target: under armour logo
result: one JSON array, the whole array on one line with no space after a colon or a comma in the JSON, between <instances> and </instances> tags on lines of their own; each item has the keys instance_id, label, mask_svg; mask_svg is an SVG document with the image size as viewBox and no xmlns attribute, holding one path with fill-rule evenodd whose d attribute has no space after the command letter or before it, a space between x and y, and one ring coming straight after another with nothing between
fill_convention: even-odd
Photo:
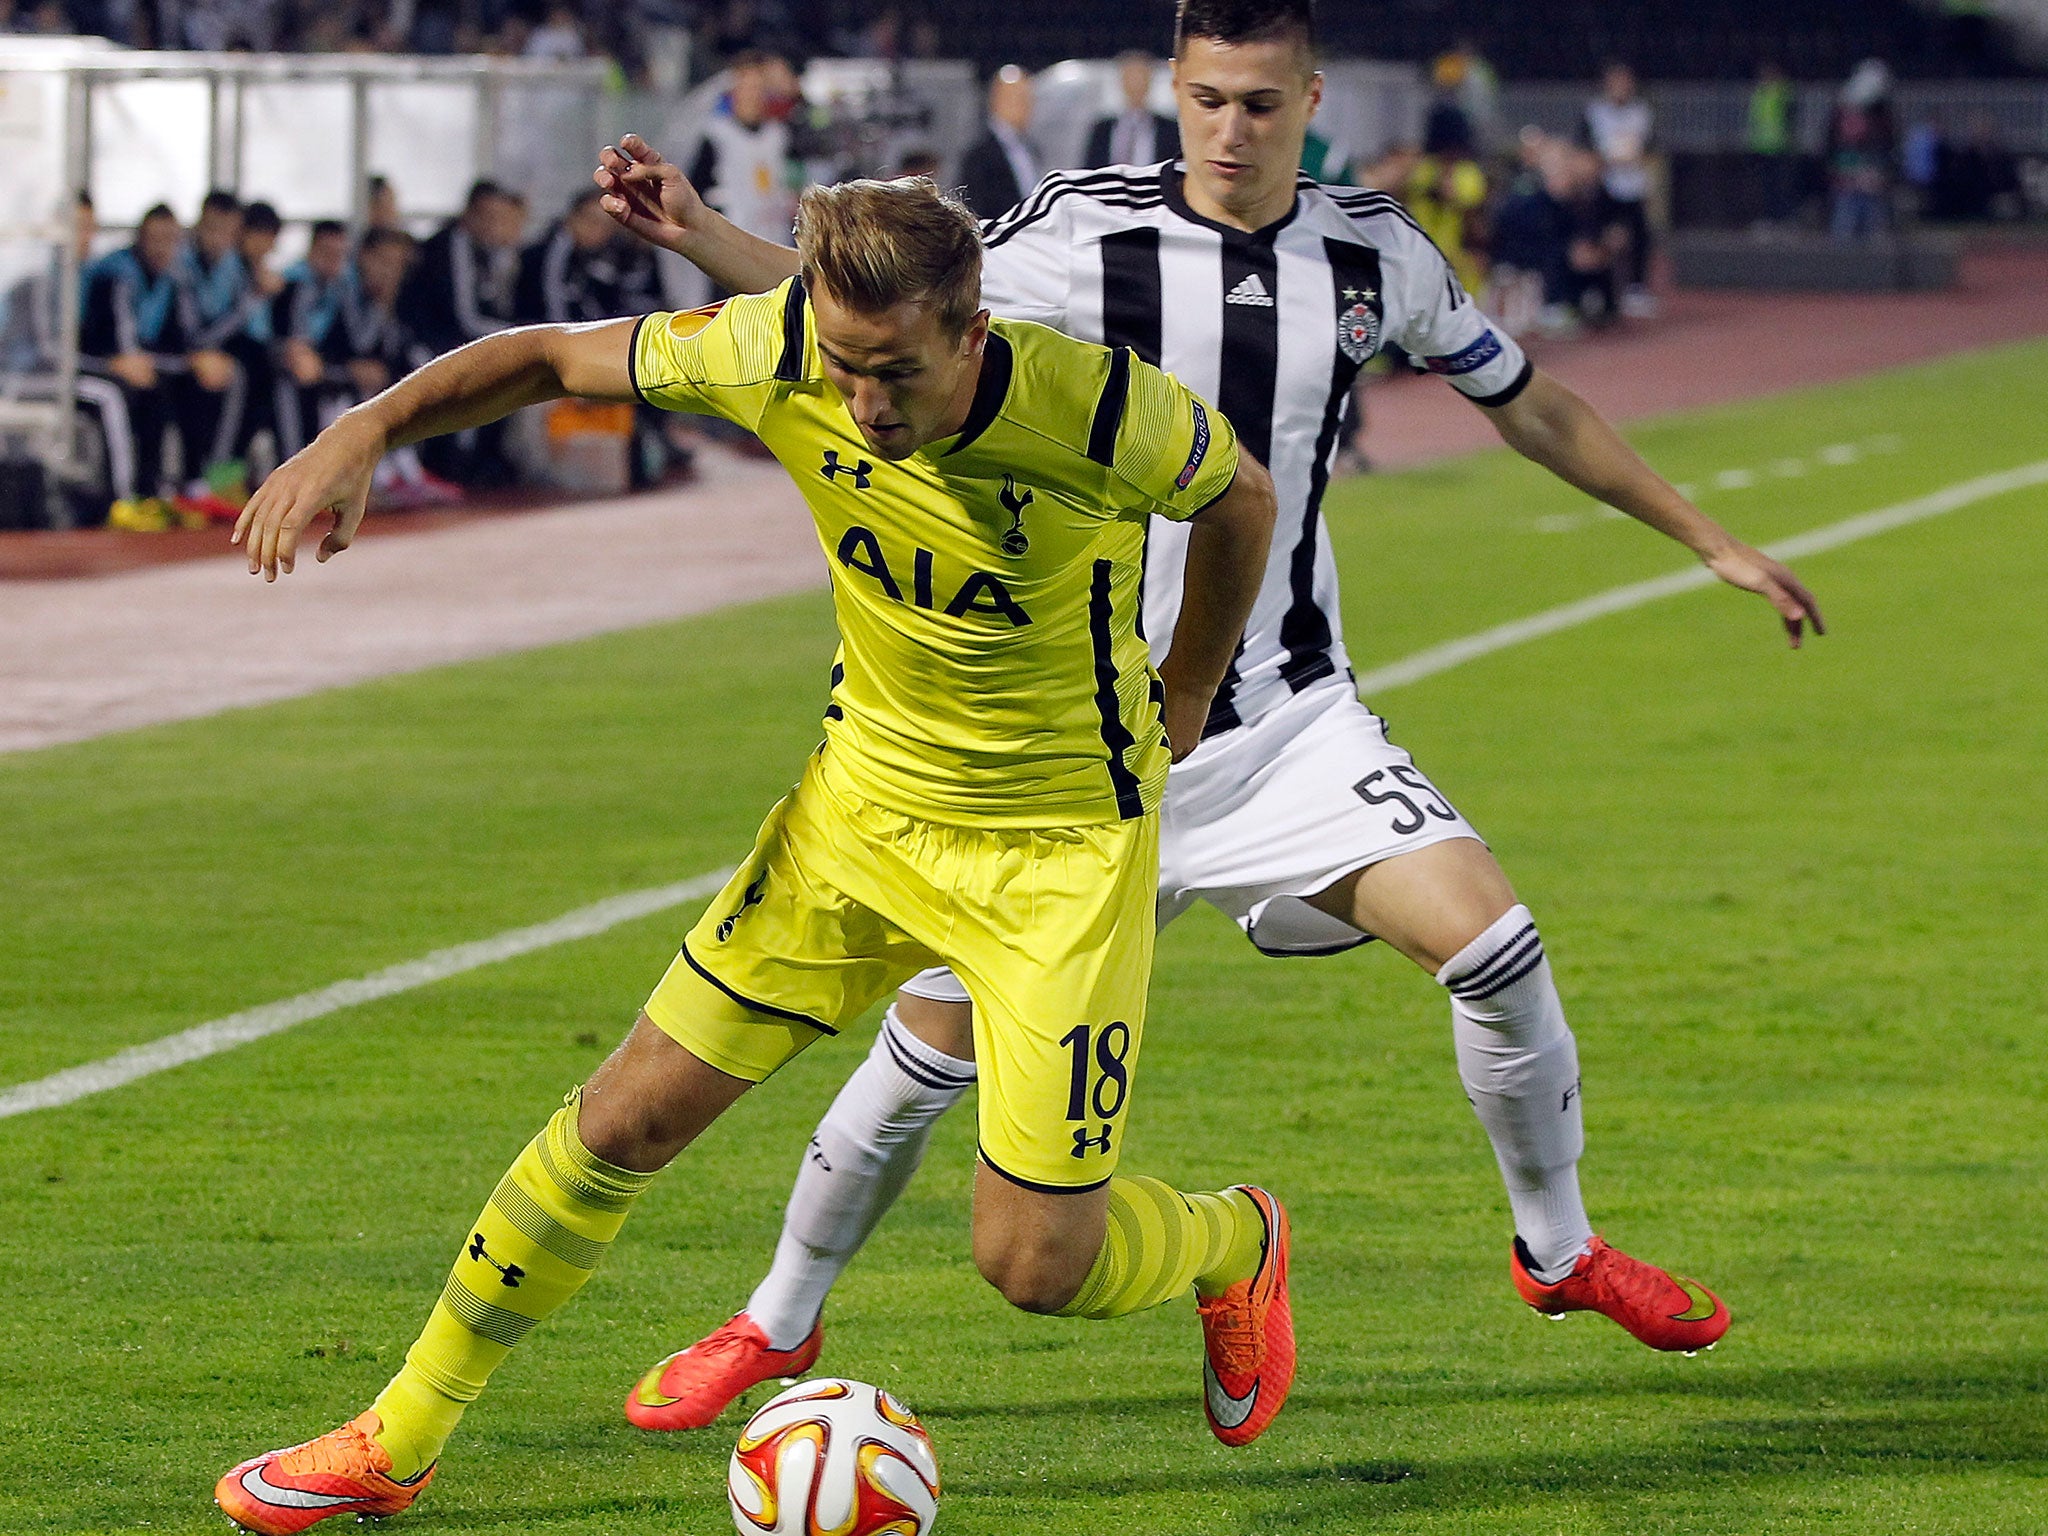
<instances>
[{"instance_id":1,"label":"under armour logo","mask_svg":"<svg viewBox=\"0 0 2048 1536\"><path fill-rule=\"evenodd\" d=\"M838 475L843 473L853 476L855 490L867 490L870 486L870 478L873 464L864 458L851 465L842 465L837 449L826 449L823 453L822 475L835 483Z\"/></svg>"},{"instance_id":2,"label":"under armour logo","mask_svg":"<svg viewBox=\"0 0 2048 1536\"><path fill-rule=\"evenodd\" d=\"M517 1264L501 1264L487 1252L483 1235L477 1231L473 1236L467 1250L469 1257L487 1263L499 1272L503 1286L516 1288L526 1272Z\"/></svg>"},{"instance_id":3,"label":"under armour logo","mask_svg":"<svg viewBox=\"0 0 2048 1536\"><path fill-rule=\"evenodd\" d=\"M1022 529L1023 512L1034 500L1034 491L1024 487L1020 496L1013 475L1006 473L997 498L1012 517L1012 525L1000 538L1000 547L1005 554L1016 558L1028 552L1029 541Z\"/></svg>"},{"instance_id":4,"label":"under armour logo","mask_svg":"<svg viewBox=\"0 0 2048 1536\"><path fill-rule=\"evenodd\" d=\"M747 887L740 907L720 922L716 931L717 940L722 943L730 939L736 923L750 906L762 903L766 876L765 872Z\"/></svg>"},{"instance_id":5,"label":"under armour logo","mask_svg":"<svg viewBox=\"0 0 2048 1536\"><path fill-rule=\"evenodd\" d=\"M1074 1145L1070 1155L1074 1158L1081 1159L1088 1155L1089 1148L1093 1147L1105 1155L1111 1150L1112 1126L1104 1125L1098 1135L1090 1136L1084 1125L1073 1130Z\"/></svg>"}]
</instances>

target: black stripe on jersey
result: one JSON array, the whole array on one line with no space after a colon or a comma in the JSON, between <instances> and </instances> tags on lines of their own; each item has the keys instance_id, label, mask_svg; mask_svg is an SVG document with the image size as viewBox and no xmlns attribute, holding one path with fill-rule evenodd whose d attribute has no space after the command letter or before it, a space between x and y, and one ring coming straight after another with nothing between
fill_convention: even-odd
<instances>
[{"instance_id":1,"label":"black stripe on jersey","mask_svg":"<svg viewBox=\"0 0 2048 1536\"><path fill-rule=\"evenodd\" d=\"M1103 344L1113 347L1127 347L1140 359L1156 367L1161 362L1162 284L1160 261L1160 231L1155 226L1113 232L1099 241L1103 272Z\"/></svg>"},{"instance_id":2,"label":"black stripe on jersey","mask_svg":"<svg viewBox=\"0 0 2048 1536\"><path fill-rule=\"evenodd\" d=\"M1220 355L1229 362L1221 370L1216 404L1235 429L1241 448L1262 463L1270 461L1278 362L1278 273L1274 239L1280 223L1251 235L1226 235L1220 246L1222 306ZM1241 724L1235 701L1243 643L1242 638L1217 692L1204 727L1204 740ZM1231 302L1231 295L1250 288L1264 302Z\"/></svg>"},{"instance_id":3,"label":"black stripe on jersey","mask_svg":"<svg viewBox=\"0 0 2048 1536\"><path fill-rule=\"evenodd\" d=\"M828 695L835 692L845 679L845 669L843 663L835 662L831 670L828 685ZM823 717L828 720L843 720L844 716L843 708L835 701L828 702Z\"/></svg>"},{"instance_id":4,"label":"black stripe on jersey","mask_svg":"<svg viewBox=\"0 0 2048 1536\"><path fill-rule=\"evenodd\" d=\"M774 375L776 380L786 382L800 381L804 375L805 331L804 312L806 297L802 276L798 276L791 281L786 294L783 316L783 346Z\"/></svg>"},{"instance_id":5,"label":"black stripe on jersey","mask_svg":"<svg viewBox=\"0 0 2048 1536\"><path fill-rule=\"evenodd\" d=\"M1112 594L1113 561L1102 559L1094 561L1088 611L1096 682L1096 701L1101 723L1101 737L1107 751L1107 766L1121 820L1133 819L1143 815L1142 786L1125 762L1125 754L1135 741L1121 719L1117 685L1118 676L1113 657Z\"/></svg>"},{"instance_id":6,"label":"black stripe on jersey","mask_svg":"<svg viewBox=\"0 0 2048 1536\"><path fill-rule=\"evenodd\" d=\"M1340 348L1334 350L1330 386L1311 466L1311 478L1300 534L1290 561L1291 604L1281 622L1279 637L1288 654L1280 675L1297 694L1312 684L1335 674L1330 619L1316 600L1315 583L1320 507L1329 481L1329 464L1350 392L1360 366ZM1368 247L1326 238L1323 244L1338 311L1343 312L1346 289L1381 292L1382 276L1377 252Z\"/></svg>"},{"instance_id":7,"label":"black stripe on jersey","mask_svg":"<svg viewBox=\"0 0 2048 1536\"><path fill-rule=\"evenodd\" d=\"M1112 352L1106 381L1092 420L1087 455L1090 460L1106 466L1113 465L1117 438L1128 396L1132 353L1128 347L1118 347Z\"/></svg>"},{"instance_id":8,"label":"black stripe on jersey","mask_svg":"<svg viewBox=\"0 0 2048 1536\"><path fill-rule=\"evenodd\" d=\"M1138 175L1112 171L1100 171L1092 173L1053 173L1044 178L1022 203L1004 214L983 223L982 232L985 247L997 247L1022 230L1045 219L1062 198L1079 195L1112 207L1134 211L1157 206L1164 199L1157 186L1157 170Z\"/></svg>"},{"instance_id":9,"label":"black stripe on jersey","mask_svg":"<svg viewBox=\"0 0 2048 1536\"><path fill-rule=\"evenodd\" d=\"M631 335L628 354L629 380L636 396L641 403L651 405L639 381L637 371L637 360L638 342L641 331L651 316L643 314L635 323Z\"/></svg>"},{"instance_id":10,"label":"black stripe on jersey","mask_svg":"<svg viewBox=\"0 0 2048 1536\"><path fill-rule=\"evenodd\" d=\"M948 454L960 451L970 445L992 425L1003 407L1012 378L1014 355L1010 342L991 327L987 336L974 398L960 434Z\"/></svg>"}]
</instances>

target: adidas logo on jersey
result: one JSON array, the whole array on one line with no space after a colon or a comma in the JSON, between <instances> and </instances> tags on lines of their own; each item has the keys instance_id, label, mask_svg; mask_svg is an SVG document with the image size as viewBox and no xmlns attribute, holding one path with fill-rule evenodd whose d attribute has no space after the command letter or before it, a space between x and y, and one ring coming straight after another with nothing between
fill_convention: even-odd
<instances>
[{"instance_id":1,"label":"adidas logo on jersey","mask_svg":"<svg viewBox=\"0 0 2048 1536\"><path fill-rule=\"evenodd\" d=\"M1275 300L1256 273L1248 273L1224 298L1224 303L1262 307L1273 307Z\"/></svg>"}]
</instances>

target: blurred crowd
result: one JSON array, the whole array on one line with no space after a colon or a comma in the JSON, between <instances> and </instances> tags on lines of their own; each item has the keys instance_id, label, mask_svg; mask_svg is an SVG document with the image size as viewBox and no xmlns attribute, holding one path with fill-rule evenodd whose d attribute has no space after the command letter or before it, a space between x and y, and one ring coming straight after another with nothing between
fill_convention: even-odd
<instances>
[{"instance_id":1,"label":"blurred crowd","mask_svg":"<svg viewBox=\"0 0 2048 1536\"><path fill-rule=\"evenodd\" d=\"M937 56L940 37L925 0L834 0L825 26L803 0L320 0L34 0L0 0L0 32L100 35L127 46L211 51L472 54L552 60L609 60L622 82L642 89L678 90L714 74L745 52L760 48L789 55L904 58Z\"/></svg>"}]
</instances>

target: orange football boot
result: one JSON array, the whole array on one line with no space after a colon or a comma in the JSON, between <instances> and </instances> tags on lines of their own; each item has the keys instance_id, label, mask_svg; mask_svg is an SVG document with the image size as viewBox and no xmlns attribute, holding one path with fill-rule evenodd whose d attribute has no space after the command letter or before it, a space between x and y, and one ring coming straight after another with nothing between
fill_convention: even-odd
<instances>
[{"instance_id":1,"label":"orange football boot","mask_svg":"<svg viewBox=\"0 0 2048 1536\"><path fill-rule=\"evenodd\" d=\"M1569 1311L1595 1311L1607 1316L1650 1348L1692 1354L1712 1348L1727 1331L1731 1320L1728 1308L1716 1295L1694 1280L1675 1277L1659 1267L1624 1254L1596 1235L1569 1275L1551 1285L1537 1281L1530 1273L1531 1256L1518 1236L1511 1251L1511 1277L1518 1292L1530 1306L1556 1320Z\"/></svg>"},{"instance_id":2,"label":"orange football boot","mask_svg":"<svg viewBox=\"0 0 2048 1536\"><path fill-rule=\"evenodd\" d=\"M625 1416L638 1427L659 1432L708 1427L733 1400L750 1388L772 1378L802 1376L817 1361L822 1347L822 1319L799 1345L789 1350L774 1350L762 1330L743 1310L696 1344L661 1361L646 1372L625 1400Z\"/></svg>"},{"instance_id":3,"label":"orange football boot","mask_svg":"<svg viewBox=\"0 0 2048 1536\"><path fill-rule=\"evenodd\" d=\"M1234 1285L1219 1296L1198 1302L1205 1344L1205 1412L1213 1434L1226 1445L1242 1446L1257 1438L1281 1410L1295 1374L1296 1356L1288 1283L1290 1228L1286 1210L1270 1193L1256 1186L1237 1185L1258 1207L1266 1229L1264 1253L1254 1277Z\"/></svg>"},{"instance_id":4,"label":"orange football boot","mask_svg":"<svg viewBox=\"0 0 2048 1536\"><path fill-rule=\"evenodd\" d=\"M215 1502L238 1525L261 1536L293 1536L322 1520L339 1515L373 1518L404 1512L434 1477L436 1463L404 1483L390 1478L391 1456L372 1438L383 1425L375 1413L367 1410L349 1423L304 1444L267 1453L237 1465L218 1481Z\"/></svg>"}]
</instances>

